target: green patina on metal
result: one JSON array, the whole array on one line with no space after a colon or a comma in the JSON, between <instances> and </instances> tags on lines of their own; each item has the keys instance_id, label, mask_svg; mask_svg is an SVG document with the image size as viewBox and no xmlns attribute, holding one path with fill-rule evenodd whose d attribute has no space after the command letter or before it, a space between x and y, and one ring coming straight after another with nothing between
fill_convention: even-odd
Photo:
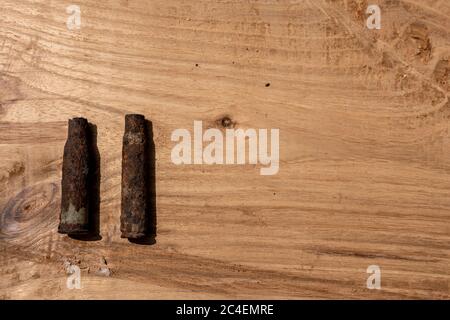
<instances>
[{"instance_id":1,"label":"green patina on metal","mask_svg":"<svg viewBox=\"0 0 450 320\"><path fill-rule=\"evenodd\" d=\"M61 223L68 224L85 224L87 223L86 219L87 217L85 208L81 208L77 211L75 207L71 202L67 210L63 210L61 217Z\"/></svg>"}]
</instances>

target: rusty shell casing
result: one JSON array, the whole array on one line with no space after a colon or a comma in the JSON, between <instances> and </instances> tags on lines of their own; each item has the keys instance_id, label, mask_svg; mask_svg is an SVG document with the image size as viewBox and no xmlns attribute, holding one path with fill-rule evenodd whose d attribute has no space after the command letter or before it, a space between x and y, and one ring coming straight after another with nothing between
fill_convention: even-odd
<instances>
[{"instance_id":1,"label":"rusty shell casing","mask_svg":"<svg viewBox=\"0 0 450 320\"><path fill-rule=\"evenodd\" d=\"M74 118L69 120L68 137L64 149L62 172L62 186L60 222L58 229L58 233L69 234L84 234L89 232L88 197L88 184L89 162L88 134L89 126L88 121L83 118Z\"/></svg>"},{"instance_id":2,"label":"rusty shell casing","mask_svg":"<svg viewBox=\"0 0 450 320\"><path fill-rule=\"evenodd\" d=\"M147 191L146 166L147 138L146 121L144 115L130 114L125 116L125 132L123 138L122 161L122 191L121 214L121 237L136 239L146 236L147 230L147 218L146 214L148 207Z\"/></svg>"}]
</instances>

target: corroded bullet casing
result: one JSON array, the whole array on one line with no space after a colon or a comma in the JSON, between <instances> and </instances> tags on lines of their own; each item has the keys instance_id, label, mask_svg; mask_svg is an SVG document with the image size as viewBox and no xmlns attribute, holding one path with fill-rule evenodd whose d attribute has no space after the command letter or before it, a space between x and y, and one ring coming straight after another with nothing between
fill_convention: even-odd
<instances>
[{"instance_id":1,"label":"corroded bullet casing","mask_svg":"<svg viewBox=\"0 0 450 320\"><path fill-rule=\"evenodd\" d=\"M84 234L89 232L88 191L88 178L90 158L89 156L88 137L89 124L87 120L83 118L75 118L69 120L68 137L64 149L62 173L62 185L61 204L60 223L58 229L58 233L69 234Z\"/></svg>"},{"instance_id":2,"label":"corroded bullet casing","mask_svg":"<svg viewBox=\"0 0 450 320\"><path fill-rule=\"evenodd\" d=\"M125 132L123 138L122 161L122 192L121 215L121 237L126 238L137 239L146 236L147 231L148 189L146 156L148 139L147 138L146 121L144 115L130 114L125 116Z\"/></svg>"}]
</instances>

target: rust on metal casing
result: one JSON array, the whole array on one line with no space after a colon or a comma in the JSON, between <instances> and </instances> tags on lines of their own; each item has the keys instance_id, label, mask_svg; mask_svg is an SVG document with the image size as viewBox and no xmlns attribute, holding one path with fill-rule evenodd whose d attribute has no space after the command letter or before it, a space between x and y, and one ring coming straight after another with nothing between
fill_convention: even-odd
<instances>
[{"instance_id":1,"label":"rust on metal casing","mask_svg":"<svg viewBox=\"0 0 450 320\"><path fill-rule=\"evenodd\" d=\"M58 233L69 234L84 234L89 232L88 191L88 177L90 160L88 142L88 136L89 124L87 120L83 118L74 118L69 120L68 137L64 149L62 172L62 186L60 222L58 229Z\"/></svg>"},{"instance_id":2,"label":"rust on metal casing","mask_svg":"<svg viewBox=\"0 0 450 320\"><path fill-rule=\"evenodd\" d=\"M122 192L121 215L121 237L124 238L138 239L146 236L147 231L148 189L146 155L148 141L145 116L136 114L130 114L125 116L125 132L123 138L122 161Z\"/></svg>"}]
</instances>

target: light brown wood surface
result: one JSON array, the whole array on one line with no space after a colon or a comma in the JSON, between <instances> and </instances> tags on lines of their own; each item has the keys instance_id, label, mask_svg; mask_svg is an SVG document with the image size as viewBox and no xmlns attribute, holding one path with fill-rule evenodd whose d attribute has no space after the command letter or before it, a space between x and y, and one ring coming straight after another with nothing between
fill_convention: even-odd
<instances>
[{"instance_id":1,"label":"light brown wood surface","mask_svg":"<svg viewBox=\"0 0 450 320\"><path fill-rule=\"evenodd\" d=\"M0 0L0 299L142 298L263 298L448 299L450 295L450 105L449 100L450 4L447 0L430 1L291 0L231 1L130 0L110 1L76 0L81 9L81 30L68 30L66 26L68 1L44 0ZM69 117L84 116L97 126L101 166L101 241L76 241L57 233L62 157ZM261 176L257 165L175 166L170 159L172 131L178 128L192 129L194 120L202 120L206 127L220 127L223 116L230 116L236 128L280 128L280 172L273 176ZM157 233L156 244L150 246L133 244L120 238L121 144L126 113L141 113L153 121L156 149ZM369 30L365 25L367 4L379 4L382 11L382 30ZM66 264L80 265L82 290L66 288ZM366 285L368 265L380 265L382 290L368 290ZM101 267L110 269L110 276L98 274Z\"/></svg>"}]
</instances>

